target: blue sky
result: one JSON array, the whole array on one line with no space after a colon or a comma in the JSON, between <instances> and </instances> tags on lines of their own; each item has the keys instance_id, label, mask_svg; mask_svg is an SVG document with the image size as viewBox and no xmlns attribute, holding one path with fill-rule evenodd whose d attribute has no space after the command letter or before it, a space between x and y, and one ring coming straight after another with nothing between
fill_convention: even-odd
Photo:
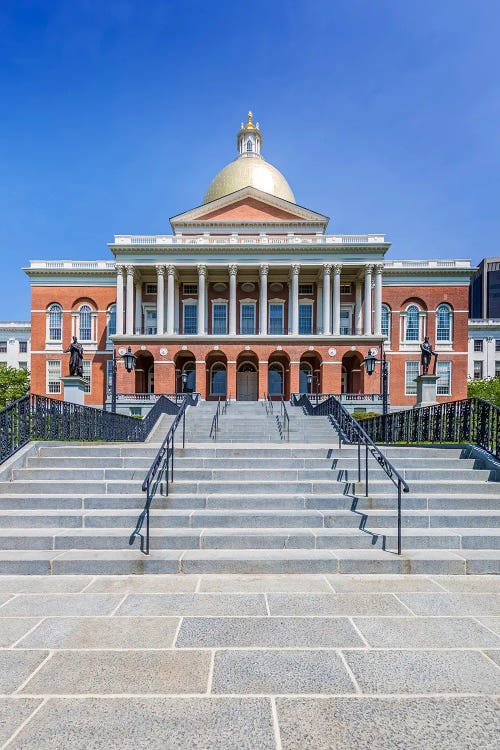
<instances>
[{"instance_id":1,"label":"blue sky","mask_svg":"<svg viewBox=\"0 0 500 750\"><path fill-rule=\"evenodd\" d=\"M107 243L115 233L162 233L169 230L168 218L199 204L213 175L235 156L235 132L251 107L264 133L264 156L285 174L299 203L331 216L330 232L384 232L393 243L391 258L457 257L473 259L498 253L500 147L498 65L499 3L495 0L255 0L251 2L180 0L1 0L0 5L0 198L1 242L0 319L29 318L29 286L21 268L31 259L108 259Z\"/></svg>"}]
</instances>

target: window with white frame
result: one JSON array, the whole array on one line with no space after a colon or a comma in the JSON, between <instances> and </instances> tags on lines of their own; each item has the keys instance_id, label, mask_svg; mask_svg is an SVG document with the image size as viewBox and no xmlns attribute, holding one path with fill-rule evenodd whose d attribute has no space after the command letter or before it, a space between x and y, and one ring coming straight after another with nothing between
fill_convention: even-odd
<instances>
[{"instance_id":1,"label":"window with white frame","mask_svg":"<svg viewBox=\"0 0 500 750\"><path fill-rule=\"evenodd\" d=\"M474 361L473 364L473 378L476 379L482 379L483 375L483 361Z\"/></svg>"},{"instance_id":2,"label":"window with white frame","mask_svg":"<svg viewBox=\"0 0 500 750\"><path fill-rule=\"evenodd\" d=\"M6 353L7 351L7 342L6 340L4 341L0 341L0 353Z\"/></svg>"},{"instance_id":3,"label":"window with white frame","mask_svg":"<svg viewBox=\"0 0 500 750\"><path fill-rule=\"evenodd\" d=\"M157 284L155 283L147 283L145 286L145 294L148 295L156 295L157 293Z\"/></svg>"},{"instance_id":4,"label":"window with white frame","mask_svg":"<svg viewBox=\"0 0 500 750\"><path fill-rule=\"evenodd\" d=\"M351 310L347 308L341 309L340 314L340 335L351 335L352 331L351 316Z\"/></svg>"},{"instance_id":5,"label":"window with white frame","mask_svg":"<svg viewBox=\"0 0 500 750\"><path fill-rule=\"evenodd\" d=\"M419 375L419 369L420 365L419 361L405 361L405 395L416 395L417 391L417 386L415 382L415 378Z\"/></svg>"},{"instance_id":6,"label":"window with white frame","mask_svg":"<svg viewBox=\"0 0 500 750\"><path fill-rule=\"evenodd\" d=\"M223 335L227 334L227 302L214 302L212 305L212 335Z\"/></svg>"},{"instance_id":7,"label":"window with white frame","mask_svg":"<svg viewBox=\"0 0 500 750\"><path fill-rule=\"evenodd\" d=\"M197 304L188 303L183 305L183 332L186 336L186 334L197 334Z\"/></svg>"},{"instance_id":8,"label":"window with white frame","mask_svg":"<svg viewBox=\"0 0 500 750\"><path fill-rule=\"evenodd\" d=\"M107 333L108 337L116 335L116 304L112 304L108 309L108 314Z\"/></svg>"},{"instance_id":9,"label":"window with white frame","mask_svg":"<svg viewBox=\"0 0 500 750\"><path fill-rule=\"evenodd\" d=\"M301 302L299 305L299 334L305 335L312 334L313 330L313 304L309 302Z\"/></svg>"},{"instance_id":10,"label":"window with white frame","mask_svg":"<svg viewBox=\"0 0 500 750\"><path fill-rule=\"evenodd\" d=\"M475 352L483 352L483 339L474 339L474 346L473 348Z\"/></svg>"},{"instance_id":11,"label":"window with white frame","mask_svg":"<svg viewBox=\"0 0 500 750\"><path fill-rule=\"evenodd\" d=\"M255 335L255 303L242 303L240 310L240 335Z\"/></svg>"},{"instance_id":12,"label":"window with white frame","mask_svg":"<svg viewBox=\"0 0 500 750\"><path fill-rule=\"evenodd\" d=\"M23 370L27 370L28 369L27 362L25 361L19 361L19 369Z\"/></svg>"},{"instance_id":13,"label":"window with white frame","mask_svg":"<svg viewBox=\"0 0 500 750\"><path fill-rule=\"evenodd\" d=\"M48 308L48 341L62 341L62 308L60 304L54 303Z\"/></svg>"},{"instance_id":14,"label":"window with white frame","mask_svg":"<svg viewBox=\"0 0 500 750\"><path fill-rule=\"evenodd\" d=\"M495 350L496 352L500 352L500 339L495 339Z\"/></svg>"},{"instance_id":15,"label":"window with white frame","mask_svg":"<svg viewBox=\"0 0 500 750\"><path fill-rule=\"evenodd\" d=\"M183 294L190 295L197 295L198 293L198 284L194 283L184 283L182 286Z\"/></svg>"},{"instance_id":16,"label":"window with white frame","mask_svg":"<svg viewBox=\"0 0 500 750\"><path fill-rule=\"evenodd\" d=\"M496 359L495 364L495 376L496 378L500 377L500 361Z\"/></svg>"},{"instance_id":17,"label":"window with white frame","mask_svg":"<svg viewBox=\"0 0 500 750\"><path fill-rule=\"evenodd\" d=\"M28 342L26 341L20 341L19 344L19 352L22 353L27 353L28 349Z\"/></svg>"},{"instance_id":18,"label":"window with white frame","mask_svg":"<svg viewBox=\"0 0 500 750\"><path fill-rule=\"evenodd\" d=\"M420 335L419 325L420 319L420 311L417 305L411 303L406 310L405 323L405 342L415 342L419 341Z\"/></svg>"},{"instance_id":19,"label":"window with white frame","mask_svg":"<svg viewBox=\"0 0 500 750\"><path fill-rule=\"evenodd\" d=\"M346 295L351 294L351 284L341 284L340 287L340 294L342 295Z\"/></svg>"},{"instance_id":20,"label":"window with white frame","mask_svg":"<svg viewBox=\"0 0 500 750\"><path fill-rule=\"evenodd\" d=\"M280 303L269 303L269 335L282 335L284 326L284 305L281 301Z\"/></svg>"},{"instance_id":21,"label":"window with white frame","mask_svg":"<svg viewBox=\"0 0 500 750\"><path fill-rule=\"evenodd\" d=\"M452 313L449 305L444 303L439 305L436 311L436 342L449 342L452 338Z\"/></svg>"},{"instance_id":22,"label":"window with white frame","mask_svg":"<svg viewBox=\"0 0 500 750\"><path fill-rule=\"evenodd\" d=\"M85 304L80 307L79 312L79 337L78 335L80 341L92 341L92 311L89 305Z\"/></svg>"},{"instance_id":23,"label":"window with white frame","mask_svg":"<svg viewBox=\"0 0 500 750\"><path fill-rule=\"evenodd\" d=\"M84 360L82 364L83 364L83 379L85 380L84 393L91 393L91 368L92 362L89 360Z\"/></svg>"},{"instance_id":24,"label":"window with white frame","mask_svg":"<svg viewBox=\"0 0 500 750\"><path fill-rule=\"evenodd\" d=\"M155 308L145 308L144 312L145 320L145 335L157 335L157 312Z\"/></svg>"},{"instance_id":25,"label":"window with white frame","mask_svg":"<svg viewBox=\"0 0 500 750\"><path fill-rule=\"evenodd\" d=\"M387 339L390 337L390 307L386 304L382 304L381 313L381 331L383 336Z\"/></svg>"},{"instance_id":26,"label":"window with white frame","mask_svg":"<svg viewBox=\"0 0 500 750\"><path fill-rule=\"evenodd\" d=\"M451 395L451 361L437 361L436 373L439 377L437 384L437 395Z\"/></svg>"},{"instance_id":27,"label":"window with white frame","mask_svg":"<svg viewBox=\"0 0 500 750\"><path fill-rule=\"evenodd\" d=\"M47 360L46 365L46 392L49 394L61 394L61 360Z\"/></svg>"},{"instance_id":28,"label":"window with white frame","mask_svg":"<svg viewBox=\"0 0 500 750\"><path fill-rule=\"evenodd\" d=\"M313 284L299 284L298 287L299 294L307 294L312 295L313 293Z\"/></svg>"}]
</instances>

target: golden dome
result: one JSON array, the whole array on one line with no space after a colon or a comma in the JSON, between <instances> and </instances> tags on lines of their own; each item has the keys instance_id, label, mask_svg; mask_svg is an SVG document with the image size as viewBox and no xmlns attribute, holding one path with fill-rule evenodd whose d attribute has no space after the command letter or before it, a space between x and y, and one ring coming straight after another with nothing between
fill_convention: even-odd
<instances>
[{"instance_id":1,"label":"golden dome","mask_svg":"<svg viewBox=\"0 0 500 750\"><path fill-rule=\"evenodd\" d=\"M295 204L295 198L291 189L283 175L273 166L267 162L260 156L254 155L250 156L242 155L224 167L211 182L203 200L203 204L208 203L245 187L250 186Z\"/></svg>"}]
</instances>

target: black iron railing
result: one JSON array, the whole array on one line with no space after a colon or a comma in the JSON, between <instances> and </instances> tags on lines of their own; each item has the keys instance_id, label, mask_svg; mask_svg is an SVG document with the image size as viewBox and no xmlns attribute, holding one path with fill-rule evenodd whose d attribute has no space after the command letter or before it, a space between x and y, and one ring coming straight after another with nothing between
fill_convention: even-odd
<instances>
[{"instance_id":1,"label":"black iron railing","mask_svg":"<svg viewBox=\"0 0 500 750\"><path fill-rule=\"evenodd\" d=\"M490 402L475 397L462 400L449 402L392 413L387 415L368 418L362 421L363 428L373 441L389 443L473 443L500 460L500 408Z\"/></svg>"},{"instance_id":2,"label":"black iron railing","mask_svg":"<svg viewBox=\"0 0 500 750\"><path fill-rule=\"evenodd\" d=\"M277 424L281 439L289 441L290 427L290 422L288 412L285 405L283 397L281 397L280 404L280 414L276 416Z\"/></svg>"},{"instance_id":3,"label":"black iron railing","mask_svg":"<svg viewBox=\"0 0 500 750\"><path fill-rule=\"evenodd\" d=\"M273 401L270 395L269 394L265 394L264 400L264 404L266 412L266 415L273 415L274 408L273 405Z\"/></svg>"},{"instance_id":4,"label":"black iron railing","mask_svg":"<svg viewBox=\"0 0 500 750\"><path fill-rule=\"evenodd\" d=\"M290 399L292 404L295 405L299 402L302 396L305 396L311 400L314 404L324 402L333 396L342 402L346 402L350 403L354 402L369 402L382 404L383 398L383 394L361 393L344 393L340 394L322 393L314 394L292 393Z\"/></svg>"},{"instance_id":5,"label":"black iron railing","mask_svg":"<svg viewBox=\"0 0 500 750\"><path fill-rule=\"evenodd\" d=\"M210 430L209 437L213 439L213 440L217 440L217 434L219 427L219 422L220 416L226 413L227 409L231 402L231 397L229 394L223 402L222 396L219 397L216 411L213 417Z\"/></svg>"},{"instance_id":6,"label":"black iron railing","mask_svg":"<svg viewBox=\"0 0 500 750\"><path fill-rule=\"evenodd\" d=\"M397 554L400 555L402 551L401 531L402 527L402 493L409 493L409 486L401 475L373 441L370 436L345 408L336 397L332 396L315 407L306 395L302 395L296 405L303 407L308 414L319 416L328 416L338 433L340 449L343 443L357 445L357 468L358 482L361 483L364 477L365 494L368 498L370 482L369 472L370 466L369 460L370 454L397 488Z\"/></svg>"},{"instance_id":7,"label":"black iron railing","mask_svg":"<svg viewBox=\"0 0 500 750\"><path fill-rule=\"evenodd\" d=\"M140 538L140 551L148 556L150 549L150 507L158 491L164 489L164 494L168 497L170 484L174 478L175 432L182 422L182 447L185 448L185 416L187 407L192 403L197 403L198 394L193 394L197 399L186 397L183 401L174 419L160 448L155 457L142 485L142 491L146 493L146 499L144 507L138 518L136 526L129 539L129 545L133 545L136 538ZM146 523L146 530L143 534L144 523Z\"/></svg>"}]
</instances>

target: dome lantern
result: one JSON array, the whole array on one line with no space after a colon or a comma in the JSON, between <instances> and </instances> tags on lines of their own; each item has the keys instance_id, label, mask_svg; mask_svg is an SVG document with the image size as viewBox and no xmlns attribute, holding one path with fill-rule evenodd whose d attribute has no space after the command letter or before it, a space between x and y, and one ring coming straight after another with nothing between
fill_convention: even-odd
<instances>
[{"instance_id":1,"label":"dome lantern","mask_svg":"<svg viewBox=\"0 0 500 750\"><path fill-rule=\"evenodd\" d=\"M253 122L253 115L251 111L249 111L247 117L247 122L244 126L243 122L237 136L237 145L240 156L259 156L261 151L262 135L259 129L259 122L255 125Z\"/></svg>"}]
</instances>

